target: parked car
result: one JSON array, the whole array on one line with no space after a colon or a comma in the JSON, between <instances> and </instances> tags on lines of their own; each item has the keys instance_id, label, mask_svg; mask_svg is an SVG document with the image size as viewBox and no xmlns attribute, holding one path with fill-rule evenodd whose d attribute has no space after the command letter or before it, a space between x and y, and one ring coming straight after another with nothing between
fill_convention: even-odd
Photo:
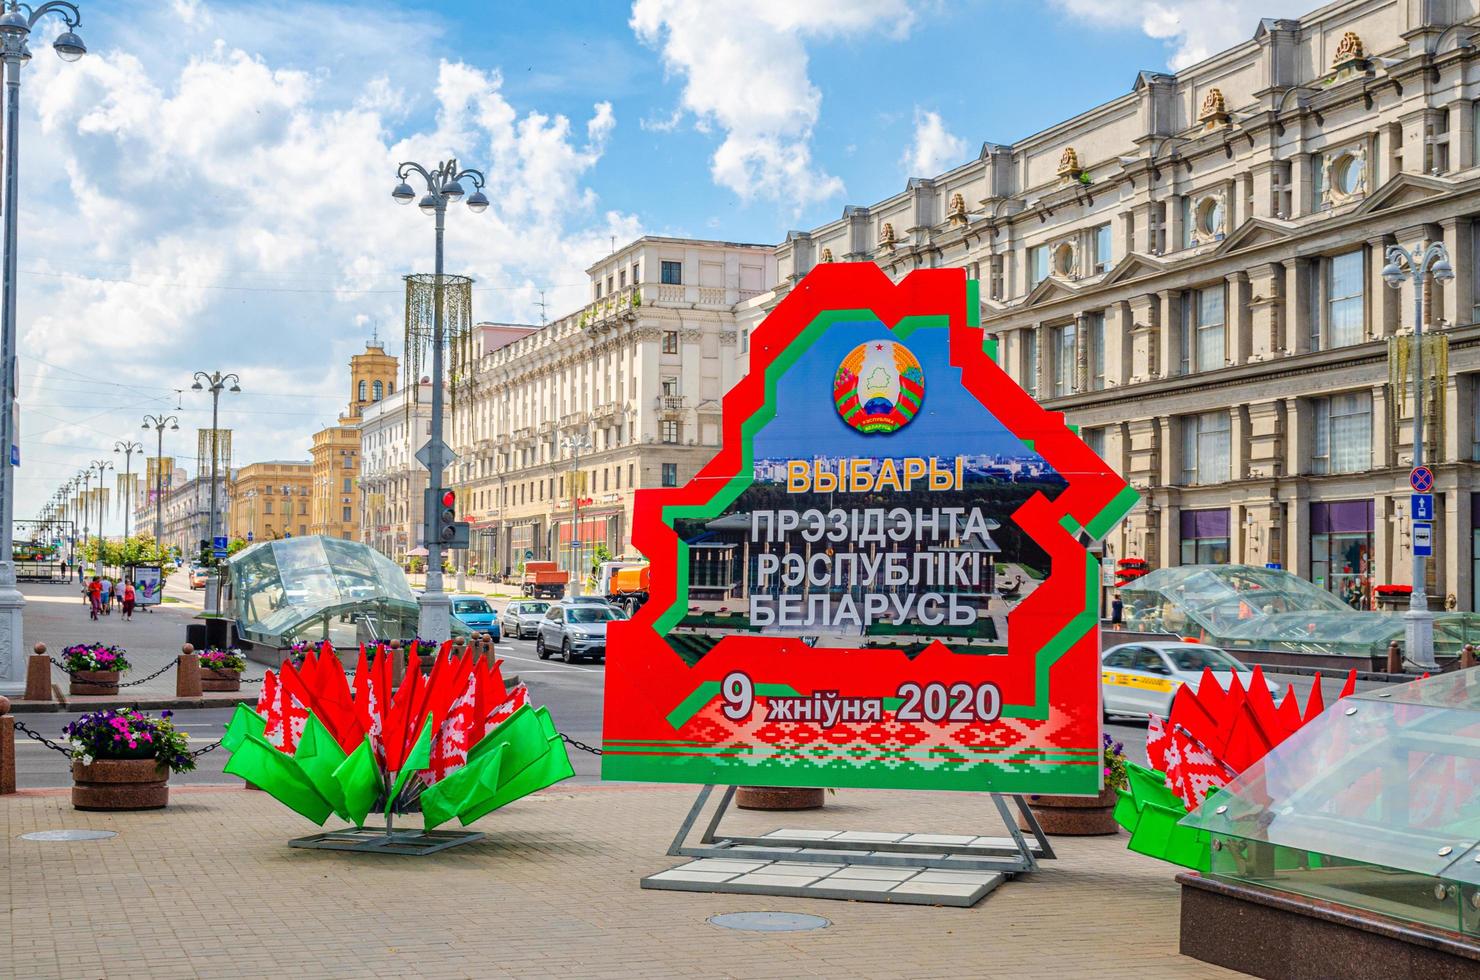
<instances>
[{"instance_id":1,"label":"parked car","mask_svg":"<svg viewBox=\"0 0 1480 980\"><path fill-rule=\"evenodd\" d=\"M502 630L513 638L522 639L535 636L538 631L539 623L545 616L551 605L550 601L536 600L514 600L507 604L501 616Z\"/></svg>"},{"instance_id":2,"label":"parked car","mask_svg":"<svg viewBox=\"0 0 1480 980\"><path fill-rule=\"evenodd\" d=\"M1102 653L1102 694L1104 715L1130 715L1144 718L1151 713L1166 718L1177 689L1186 684L1196 693L1205 667L1212 669L1214 678L1226 689L1232 676L1237 675L1241 684L1247 689L1254 679L1251 668L1219 648L1198 643L1156 641L1116 645ZM1280 691L1278 685L1265 679L1271 694L1278 697Z\"/></svg>"},{"instance_id":3,"label":"parked car","mask_svg":"<svg viewBox=\"0 0 1480 980\"><path fill-rule=\"evenodd\" d=\"M207 583L208 571L205 567L197 566L191 568L189 574L189 588L193 590L196 589L204 589Z\"/></svg>"},{"instance_id":4,"label":"parked car","mask_svg":"<svg viewBox=\"0 0 1480 980\"><path fill-rule=\"evenodd\" d=\"M572 663L576 658L605 659L607 626L610 622L624 618L620 612L604 602L562 602L552 604L539 624L535 645L538 658L544 659L558 651L565 663Z\"/></svg>"},{"instance_id":5,"label":"parked car","mask_svg":"<svg viewBox=\"0 0 1480 980\"><path fill-rule=\"evenodd\" d=\"M452 614L475 634L482 633L487 634L495 641L501 640L501 630L497 615L484 597L475 595L452 595L451 600Z\"/></svg>"}]
</instances>

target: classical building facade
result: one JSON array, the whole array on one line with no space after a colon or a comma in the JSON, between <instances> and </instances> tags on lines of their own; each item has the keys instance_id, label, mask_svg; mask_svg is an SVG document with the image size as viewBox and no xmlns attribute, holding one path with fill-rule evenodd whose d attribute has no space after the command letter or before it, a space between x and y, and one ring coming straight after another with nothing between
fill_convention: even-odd
<instances>
[{"instance_id":1,"label":"classical building facade","mask_svg":"<svg viewBox=\"0 0 1480 980\"><path fill-rule=\"evenodd\" d=\"M311 446L312 468L308 530L312 534L354 540L360 531L360 495L357 485L360 463L360 434L357 426L365 409L396 392L398 361L377 344L370 343L365 352L350 357L351 389L347 410L339 416L339 424L314 433Z\"/></svg>"},{"instance_id":2,"label":"classical building facade","mask_svg":"<svg viewBox=\"0 0 1480 980\"><path fill-rule=\"evenodd\" d=\"M165 493L163 510L164 530L163 542L166 547L176 549L188 561L194 561L199 554L202 541L209 541L211 524L211 481L209 476L183 480L183 473L178 473L172 488ZM226 533L228 527L230 490L236 471L225 471L218 474L217 482L215 527L218 535ZM146 526L152 527L153 516L149 515Z\"/></svg>"},{"instance_id":3,"label":"classical building facade","mask_svg":"<svg viewBox=\"0 0 1480 980\"><path fill-rule=\"evenodd\" d=\"M251 542L307 535L310 520L309 502L312 479L312 462L275 460L249 464L240 468L231 487L229 537Z\"/></svg>"},{"instance_id":4,"label":"classical building facade","mask_svg":"<svg viewBox=\"0 0 1480 980\"><path fill-rule=\"evenodd\" d=\"M575 546L586 563L599 545L617 556L629 552L634 489L677 485L693 476L718 448L720 400L741 372L736 323L736 308L763 294L776 275L773 248L764 246L645 236L590 266L591 302L535 331L486 331L478 367L452 415L450 438L460 458L449 472L464 515L474 526L470 563L485 574L517 569L526 558L554 559L569 568Z\"/></svg>"},{"instance_id":5,"label":"classical building facade","mask_svg":"<svg viewBox=\"0 0 1480 980\"><path fill-rule=\"evenodd\" d=\"M424 492L428 484L428 471L414 456L428 440L431 432L431 384L425 381L415 388L404 388L365 408L358 424L360 439L360 489L362 505L360 539L399 563L409 552L423 545Z\"/></svg>"},{"instance_id":6,"label":"classical building facade","mask_svg":"<svg viewBox=\"0 0 1480 980\"><path fill-rule=\"evenodd\" d=\"M1129 93L1012 145L984 144L979 158L940 175L912 179L902 193L807 232L793 232L778 250L779 296L818 261L873 260L897 279L917 268L958 265L980 280L983 325L1009 374L1080 428L1088 442L1138 489L1143 501L1103 545L1107 561L1143 556L1153 567L1198 562L1236 562L1285 568L1357 603L1381 583L1411 583L1409 492L1415 386L1389 367L1406 367L1413 322L1412 288L1388 289L1381 275L1387 245L1443 241L1458 276L1427 289L1425 328L1440 339L1428 359L1441 370L1426 410L1426 458L1437 472L1435 544L1429 590L1465 610L1480 608L1480 491L1473 491L1480 451L1480 302L1475 258L1480 207L1480 28L1474 0L1441 4L1351 0L1327 5L1300 19L1263 21L1252 39L1174 74L1142 73Z\"/></svg>"}]
</instances>

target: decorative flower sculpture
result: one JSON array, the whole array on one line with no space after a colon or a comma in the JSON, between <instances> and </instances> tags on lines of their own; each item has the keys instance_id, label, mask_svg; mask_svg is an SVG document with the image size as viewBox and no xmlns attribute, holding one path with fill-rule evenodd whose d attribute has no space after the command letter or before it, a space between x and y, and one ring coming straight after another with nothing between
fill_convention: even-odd
<instances>
[{"instance_id":1,"label":"decorative flower sculpture","mask_svg":"<svg viewBox=\"0 0 1480 980\"><path fill-rule=\"evenodd\" d=\"M309 651L298 668L286 661L278 673L267 672L256 711L239 705L222 743L233 755L224 770L247 780L321 826L332 812L361 828L371 809L383 809L387 816L420 806L428 830L456 817L465 825L507 803L574 775L564 745L545 708L530 707L527 687L506 688L499 665L470 651L453 655L451 642L444 644L428 676L416 669L417 644L411 645L412 666L398 685L392 683L391 654L382 647L369 662L362 646L352 681L327 642L317 657Z\"/></svg>"}]
</instances>

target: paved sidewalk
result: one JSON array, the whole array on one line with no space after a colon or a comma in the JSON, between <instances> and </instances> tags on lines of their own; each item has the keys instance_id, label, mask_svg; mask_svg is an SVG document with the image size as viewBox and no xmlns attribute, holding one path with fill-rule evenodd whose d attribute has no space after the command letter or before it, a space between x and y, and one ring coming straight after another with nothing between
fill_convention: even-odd
<instances>
[{"instance_id":1,"label":"paved sidewalk","mask_svg":"<svg viewBox=\"0 0 1480 980\"><path fill-rule=\"evenodd\" d=\"M683 862L663 854L694 793L690 788L603 786L545 791L476 822L490 837L482 842L420 859L292 849L286 841L316 829L263 794L228 788L175 788L165 811L114 815L73 811L65 791L31 791L0 799L7 874L0 878L10 926L5 974L20 977L295 977L520 977L795 976L1096 978L1132 980L1236 976L1177 954L1178 896L1171 867L1126 851L1124 837L1055 840L1061 856L1038 873L1007 883L972 910L640 890L639 877ZM991 833L990 809L979 796L843 791L820 813L782 815L736 812L724 826L764 831L783 826ZM783 934L733 932L704 921L717 912L746 910L806 911L833 920L824 931ZM120 836L99 842L58 843L19 840L28 830L110 828Z\"/></svg>"}]
</instances>

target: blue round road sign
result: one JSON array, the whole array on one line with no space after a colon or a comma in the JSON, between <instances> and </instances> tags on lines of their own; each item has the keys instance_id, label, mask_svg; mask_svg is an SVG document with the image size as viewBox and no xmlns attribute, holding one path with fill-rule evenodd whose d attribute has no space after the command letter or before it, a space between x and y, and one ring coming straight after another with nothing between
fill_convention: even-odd
<instances>
[{"instance_id":1,"label":"blue round road sign","mask_svg":"<svg viewBox=\"0 0 1480 980\"><path fill-rule=\"evenodd\" d=\"M1410 483L1413 490L1419 493L1426 493L1432 490L1434 483L1433 472L1426 466L1419 466L1412 469L1410 476Z\"/></svg>"}]
</instances>

